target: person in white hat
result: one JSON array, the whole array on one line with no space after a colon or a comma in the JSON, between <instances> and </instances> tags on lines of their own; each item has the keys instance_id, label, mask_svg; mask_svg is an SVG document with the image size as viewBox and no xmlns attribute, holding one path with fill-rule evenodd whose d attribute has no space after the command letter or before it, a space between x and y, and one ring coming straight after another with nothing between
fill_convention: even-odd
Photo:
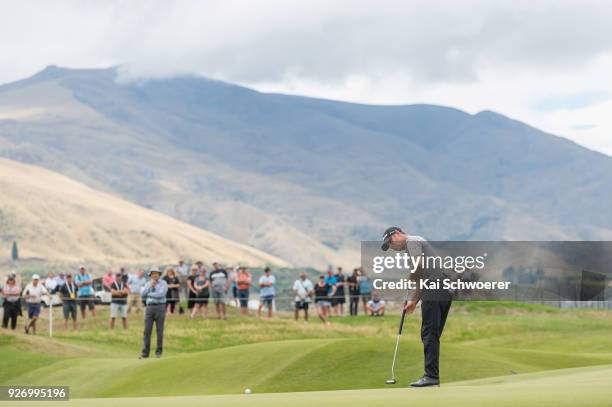
<instances>
[{"instance_id":1,"label":"person in white hat","mask_svg":"<svg viewBox=\"0 0 612 407\"><path fill-rule=\"evenodd\" d=\"M154 267L149 270L150 281L146 283L142 289L141 296L146 305L143 338L143 348L139 359L145 359L149 357L153 325L155 322L157 338L156 357L159 358L162 356L163 348L163 343L164 327L166 311L166 297L168 289L168 284L161 278L161 271Z\"/></svg>"},{"instance_id":2,"label":"person in white hat","mask_svg":"<svg viewBox=\"0 0 612 407\"><path fill-rule=\"evenodd\" d=\"M25 333L29 334L31 329L33 334L36 334L36 323L40 313L42 297L44 295L48 295L48 292L44 285L40 283L40 278L38 274L34 274L32 277L32 281L26 287L23 293L26 301L29 321L25 328Z\"/></svg>"}]
</instances>

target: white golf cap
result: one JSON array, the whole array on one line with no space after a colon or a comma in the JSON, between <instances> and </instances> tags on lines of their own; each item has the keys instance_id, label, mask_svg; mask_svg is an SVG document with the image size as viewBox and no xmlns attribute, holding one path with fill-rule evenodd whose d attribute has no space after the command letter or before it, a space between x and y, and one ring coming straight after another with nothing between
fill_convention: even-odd
<instances>
[{"instance_id":1,"label":"white golf cap","mask_svg":"<svg viewBox=\"0 0 612 407\"><path fill-rule=\"evenodd\" d=\"M161 274L161 271L156 267L152 267L149 271L149 273L148 271L149 276L153 273L157 273Z\"/></svg>"},{"instance_id":2,"label":"white golf cap","mask_svg":"<svg viewBox=\"0 0 612 407\"><path fill-rule=\"evenodd\" d=\"M39 280L40 278L41 277L37 274L35 274L32 276L32 280Z\"/></svg>"}]
</instances>

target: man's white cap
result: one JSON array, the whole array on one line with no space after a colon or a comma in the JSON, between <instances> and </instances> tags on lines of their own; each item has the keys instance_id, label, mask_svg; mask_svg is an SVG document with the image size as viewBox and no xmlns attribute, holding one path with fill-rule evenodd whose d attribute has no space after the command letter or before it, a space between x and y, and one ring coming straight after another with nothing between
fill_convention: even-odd
<instances>
[{"instance_id":1,"label":"man's white cap","mask_svg":"<svg viewBox=\"0 0 612 407\"><path fill-rule=\"evenodd\" d=\"M40 278L41 277L37 274L35 274L32 276L32 280L39 280Z\"/></svg>"},{"instance_id":2,"label":"man's white cap","mask_svg":"<svg viewBox=\"0 0 612 407\"><path fill-rule=\"evenodd\" d=\"M161 271L156 267L152 267L149 271L149 273L148 271L149 276L153 273L157 273L161 274Z\"/></svg>"}]
</instances>

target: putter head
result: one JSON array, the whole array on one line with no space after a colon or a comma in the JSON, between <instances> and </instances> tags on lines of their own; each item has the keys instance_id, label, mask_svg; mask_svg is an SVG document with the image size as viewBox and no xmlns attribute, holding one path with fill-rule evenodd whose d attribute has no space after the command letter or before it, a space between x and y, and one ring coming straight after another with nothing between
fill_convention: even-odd
<instances>
[{"instance_id":1,"label":"putter head","mask_svg":"<svg viewBox=\"0 0 612 407\"><path fill-rule=\"evenodd\" d=\"M397 383L396 379L389 379L385 381L385 384L389 385L393 385Z\"/></svg>"}]
</instances>

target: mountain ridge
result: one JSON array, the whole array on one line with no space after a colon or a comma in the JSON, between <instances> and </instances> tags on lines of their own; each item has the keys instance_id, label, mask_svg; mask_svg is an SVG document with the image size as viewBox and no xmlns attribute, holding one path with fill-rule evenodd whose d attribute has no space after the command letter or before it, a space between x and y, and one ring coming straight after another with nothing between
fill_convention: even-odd
<instances>
[{"instance_id":1,"label":"mountain ridge","mask_svg":"<svg viewBox=\"0 0 612 407\"><path fill-rule=\"evenodd\" d=\"M412 233L435 239L461 238L490 240L605 239L612 237L612 211L606 186L612 184L612 158L494 112L485 111L472 115L454 108L422 104L377 106L255 91L241 86L194 76L128 82L116 80L117 69L72 71L54 67L31 83L0 87L0 109L18 99L28 106L26 94L32 93L32 106L48 92L60 92L44 84L52 83L69 92L70 112L93 112L96 120L60 111L53 118L0 120L0 156L31 162L64 173L87 184L276 255L299 265L340 264L348 268L359 262L359 241L376 239L388 224L399 224ZM41 111L52 111L55 107L41 107Z\"/></svg>"}]
</instances>

